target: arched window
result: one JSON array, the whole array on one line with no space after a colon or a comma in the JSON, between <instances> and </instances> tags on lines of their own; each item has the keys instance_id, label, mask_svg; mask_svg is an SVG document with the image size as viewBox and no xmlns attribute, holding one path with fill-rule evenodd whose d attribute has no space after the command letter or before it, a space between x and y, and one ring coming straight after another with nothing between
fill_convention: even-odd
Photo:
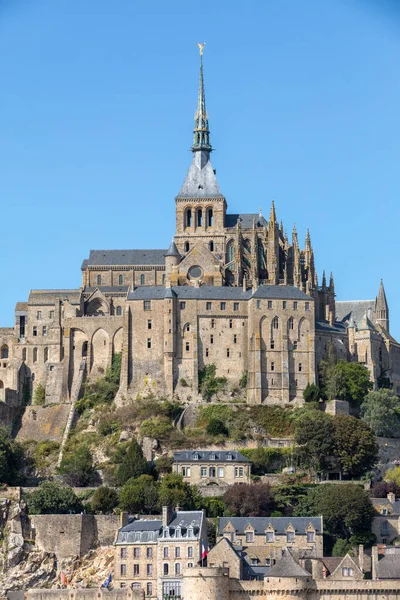
<instances>
[{"instance_id":1,"label":"arched window","mask_svg":"<svg viewBox=\"0 0 400 600\"><path fill-rule=\"evenodd\" d=\"M48 356L49 352L48 347L45 347L44 350L44 362L46 363L48 360Z\"/></svg>"},{"instance_id":2,"label":"arched window","mask_svg":"<svg viewBox=\"0 0 400 600\"><path fill-rule=\"evenodd\" d=\"M143 285L145 284L145 278L144 274L141 274L140 277L140 284Z\"/></svg>"},{"instance_id":3,"label":"arched window","mask_svg":"<svg viewBox=\"0 0 400 600\"><path fill-rule=\"evenodd\" d=\"M1 348L1 358L4 359L8 359L9 357L9 349L7 345L5 343Z\"/></svg>"},{"instance_id":4,"label":"arched window","mask_svg":"<svg viewBox=\"0 0 400 600\"><path fill-rule=\"evenodd\" d=\"M117 316L121 316L122 314L122 308L121 306L117 306L116 310L116 314Z\"/></svg>"},{"instance_id":5,"label":"arched window","mask_svg":"<svg viewBox=\"0 0 400 600\"><path fill-rule=\"evenodd\" d=\"M185 252L189 252L190 247L189 242L185 242L184 246L184 250Z\"/></svg>"},{"instance_id":6,"label":"arched window","mask_svg":"<svg viewBox=\"0 0 400 600\"><path fill-rule=\"evenodd\" d=\"M164 285L166 281L166 276L164 273L162 276L162 284Z\"/></svg>"},{"instance_id":7,"label":"arched window","mask_svg":"<svg viewBox=\"0 0 400 600\"><path fill-rule=\"evenodd\" d=\"M234 241L232 240L230 240L227 245L226 254L226 262L229 263L233 261L234 259Z\"/></svg>"},{"instance_id":8,"label":"arched window","mask_svg":"<svg viewBox=\"0 0 400 600\"><path fill-rule=\"evenodd\" d=\"M22 361L26 361L27 353L27 352L26 348L23 348L22 353Z\"/></svg>"},{"instance_id":9,"label":"arched window","mask_svg":"<svg viewBox=\"0 0 400 600\"><path fill-rule=\"evenodd\" d=\"M207 211L207 225L208 227L212 227L213 225L213 209L211 208L210 207Z\"/></svg>"},{"instance_id":10,"label":"arched window","mask_svg":"<svg viewBox=\"0 0 400 600\"><path fill-rule=\"evenodd\" d=\"M186 211L185 222L185 226L187 227L191 227L192 225L192 211L189 207Z\"/></svg>"},{"instance_id":11,"label":"arched window","mask_svg":"<svg viewBox=\"0 0 400 600\"><path fill-rule=\"evenodd\" d=\"M33 350L33 361L34 363L37 362L38 354L38 350L36 346Z\"/></svg>"},{"instance_id":12,"label":"arched window","mask_svg":"<svg viewBox=\"0 0 400 600\"><path fill-rule=\"evenodd\" d=\"M101 285L102 281L101 275L97 275L97 285Z\"/></svg>"},{"instance_id":13,"label":"arched window","mask_svg":"<svg viewBox=\"0 0 400 600\"><path fill-rule=\"evenodd\" d=\"M294 328L294 320L292 316L288 321L288 328L289 330L293 330Z\"/></svg>"},{"instance_id":14,"label":"arched window","mask_svg":"<svg viewBox=\"0 0 400 600\"><path fill-rule=\"evenodd\" d=\"M123 276L124 275L120 274L118 279L119 285L123 285Z\"/></svg>"},{"instance_id":15,"label":"arched window","mask_svg":"<svg viewBox=\"0 0 400 600\"><path fill-rule=\"evenodd\" d=\"M214 250L214 243L215 242L211 241L209 243L209 249L212 253Z\"/></svg>"},{"instance_id":16,"label":"arched window","mask_svg":"<svg viewBox=\"0 0 400 600\"><path fill-rule=\"evenodd\" d=\"M198 209L197 212L197 226L200 227L202 226L202 209Z\"/></svg>"},{"instance_id":17,"label":"arched window","mask_svg":"<svg viewBox=\"0 0 400 600\"><path fill-rule=\"evenodd\" d=\"M279 320L277 316L275 317L274 318L272 324L273 325L273 329L278 329L279 327Z\"/></svg>"}]
</instances>

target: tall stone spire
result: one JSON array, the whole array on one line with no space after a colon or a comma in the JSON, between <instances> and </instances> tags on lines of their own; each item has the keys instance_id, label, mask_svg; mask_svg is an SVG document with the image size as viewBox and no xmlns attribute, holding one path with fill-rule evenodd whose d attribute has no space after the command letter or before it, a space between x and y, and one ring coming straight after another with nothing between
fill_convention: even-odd
<instances>
[{"instance_id":1,"label":"tall stone spire","mask_svg":"<svg viewBox=\"0 0 400 600\"><path fill-rule=\"evenodd\" d=\"M270 222L274 224L275 226L276 220L276 214L274 202L274 199L272 199L272 201L270 213Z\"/></svg>"},{"instance_id":2,"label":"tall stone spire","mask_svg":"<svg viewBox=\"0 0 400 600\"><path fill-rule=\"evenodd\" d=\"M379 324L389 333L389 309L382 279L381 278L380 285L378 295L376 298L375 307L375 321Z\"/></svg>"},{"instance_id":3,"label":"tall stone spire","mask_svg":"<svg viewBox=\"0 0 400 600\"><path fill-rule=\"evenodd\" d=\"M204 44L198 44L200 51L200 67L197 109L195 115L192 150L193 154L193 159L185 180L177 197L180 198L216 198L223 199L223 196L219 188L214 170L211 165L210 156L212 149L210 142L210 136L204 89L203 64L202 59Z\"/></svg>"},{"instance_id":4,"label":"tall stone spire","mask_svg":"<svg viewBox=\"0 0 400 600\"><path fill-rule=\"evenodd\" d=\"M210 136L207 111L206 110L206 106L204 86L203 67L203 62L202 57L204 48L204 44L198 44L200 51L200 70L199 75L198 98L197 109L195 114L194 133L192 149L192 152L203 151L208 153L212 151L212 147L210 143Z\"/></svg>"}]
</instances>

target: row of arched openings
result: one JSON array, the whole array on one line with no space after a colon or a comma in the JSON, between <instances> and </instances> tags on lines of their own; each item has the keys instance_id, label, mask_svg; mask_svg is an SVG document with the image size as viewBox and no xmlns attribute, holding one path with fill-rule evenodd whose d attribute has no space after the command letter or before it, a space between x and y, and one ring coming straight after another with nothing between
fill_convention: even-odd
<instances>
[{"instance_id":1,"label":"row of arched openings","mask_svg":"<svg viewBox=\"0 0 400 600\"><path fill-rule=\"evenodd\" d=\"M199 208L194 211L190 208L186 208L184 215L184 227L192 227L193 225L197 228L198 227L203 227L204 218L203 213L203 209ZM205 223L204 223L206 227L212 227L214 224L213 208L207 208L205 212Z\"/></svg>"},{"instance_id":2,"label":"row of arched openings","mask_svg":"<svg viewBox=\"0 0 400 600\"><path fill-rule=\"evenodd\" d=\"M120 285L120 286L124 284L124 277L121 273L118 277L118 285ZM102 285L102 277L99 273L99 275L97 275L97 285Z\"/></svg>"},{"instance_id":3,"label":"row of arched openings","mask_svg":"<svg viewBox=\"0 0 400 600\"><path fill-rule=\"evenodd\" d=\"M188 241L187 240L184 244L184 252L188 253L190 249L190 245ZM214 252L214 243L211 239L208 244L208 249L212 252ZM164 279L163 278L163 283L164 283ZM162 277L164 278L165 276Z\"/></svg>"},{"instance_id":4,"label":"row of arched openings","mask_svg":"<svg viewBox=\"0 0 400 600\"><path fill-rule=\"evenodd\" d=\"M38 361L38 348L34 346L33 351L32 360L34 364ZM48 361L49 357L49 349L48 347L44 347L43 352L43 359L45 363ZM22 354L22 361L26 361L27 359L27 349L23 347Z\"/></svg>"}]
</instances>

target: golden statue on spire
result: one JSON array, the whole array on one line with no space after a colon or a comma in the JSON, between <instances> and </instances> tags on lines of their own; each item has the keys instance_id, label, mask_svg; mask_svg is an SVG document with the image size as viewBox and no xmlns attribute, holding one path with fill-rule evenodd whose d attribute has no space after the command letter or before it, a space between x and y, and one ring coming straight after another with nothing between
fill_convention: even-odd
<instances>
[{"instance_id":1,"label":"golden statue on spire","mask_svg":"<svg viewBox=\"0 0 400 600\"><path fill-rule=\"evenodd\" d=\"M197 44L199 48L200 54L201 57L203 54L205 43L205 42L203 43L199 43Z\"/></svg>"}]
</instances>

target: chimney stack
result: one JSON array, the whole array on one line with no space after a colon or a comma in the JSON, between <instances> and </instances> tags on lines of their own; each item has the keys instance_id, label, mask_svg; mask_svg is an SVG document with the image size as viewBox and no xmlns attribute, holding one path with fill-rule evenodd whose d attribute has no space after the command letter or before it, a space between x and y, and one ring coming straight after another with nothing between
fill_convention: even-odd
<instances>
[{"instance_id":1,"label":"chimney stack","mask_svg":"<svg viewBox=\"0 0 400 600\"><path fill-rule=\"evenodd\" d=\"M167 506L163 506L162 509L162 523L163 527L164 527L168 526L172 519L173 515L173 511L171 507Z\"/></svg>"},{"instance_id":2,"label":"chimney stack","mask_svg":"<svg viewBox=\"0 0 400 600\"><path fill-rule=\"evenodd\" d=\"M394 503L396 501L396 497L394 493L393 492L389 492L387 495L387 497L390 503Z\"/></svg>"}]
</instances>

